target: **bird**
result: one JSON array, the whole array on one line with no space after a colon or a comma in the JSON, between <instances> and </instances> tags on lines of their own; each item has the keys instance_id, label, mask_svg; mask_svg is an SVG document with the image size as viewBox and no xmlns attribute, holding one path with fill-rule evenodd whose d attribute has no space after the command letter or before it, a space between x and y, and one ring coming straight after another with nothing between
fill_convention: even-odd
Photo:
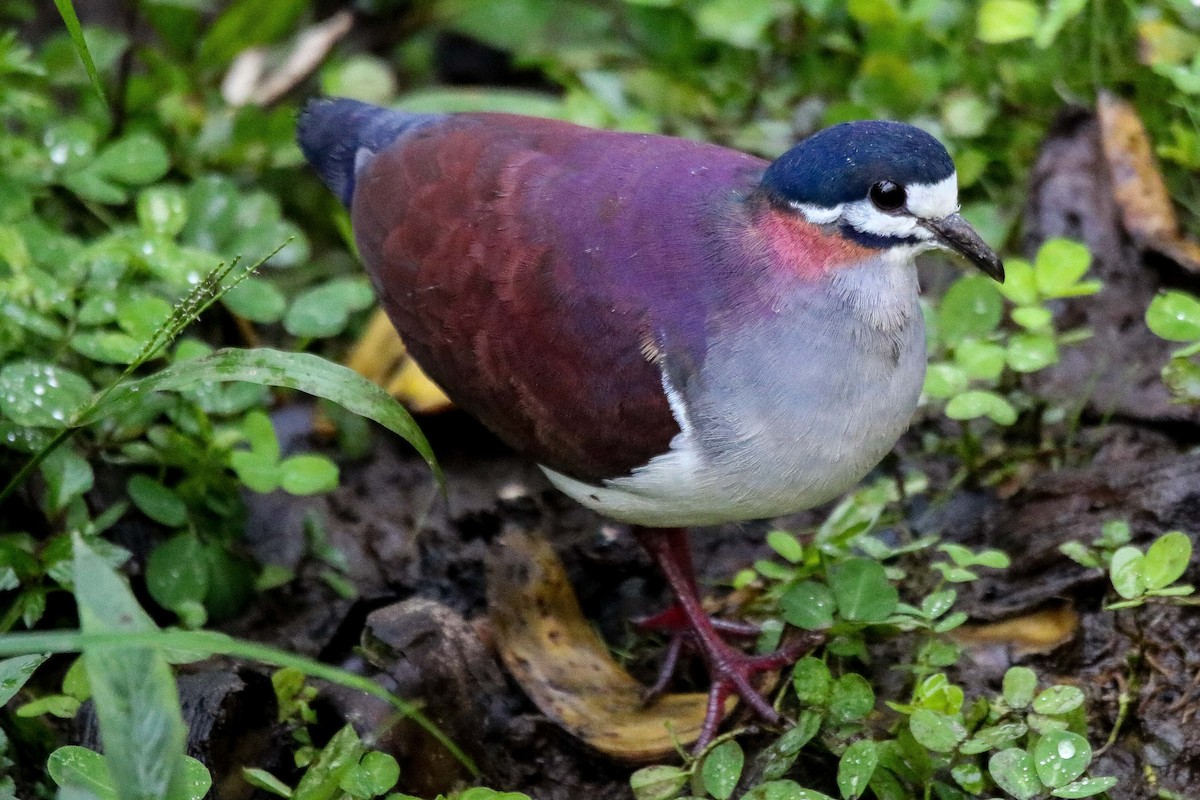
<instances>
[{"instance_id":1,"label":"bird","mask_svg":"<svg viewBox=\"0 0 1200 800\"><path fill-rule=\"evenodd\" d=\"M415 359L448 396L513 448L534 460L557 489L601 515L627 525L664 574L676 604L648 622L674 635L654 693L665 688L682 644L692 645L705 660L712 683L697 749L711 741L734 694L768 724L785 721L754 685L754 675L796 661L804 647L751 656L724 639L749 630L742 624L710 619L702 607L686 529L781 516L828 502L854 485L883 459L910 423L924 381L926 346L914 257L931 248L955 252L997 281L1005 279L1002 261L960 214L954 161L934 135L900 121L866 120L838 124L806 137L773 161L713 144L654 134L598 130L563 121L500 113L413 113L336 97L309 100L297 121L297 144L325 184L349 209L356 245L380 302Z\"/></svg>"}]
</instances>

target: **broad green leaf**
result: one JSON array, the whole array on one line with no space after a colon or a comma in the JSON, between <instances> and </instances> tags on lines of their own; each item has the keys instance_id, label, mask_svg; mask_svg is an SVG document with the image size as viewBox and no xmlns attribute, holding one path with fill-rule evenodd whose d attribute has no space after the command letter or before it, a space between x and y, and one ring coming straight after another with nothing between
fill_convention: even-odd
<instances>
[{"instance_id":1,"label":"broad green leaf","mask_svg":"<svg viewBox=\"0 0 1200 800\"><path fill-rule=\"evenodd\" d=\"M955 765L951 770L951 774L955 781L964 789L974 795L979 795L986 786L982 769L975 763L963 762Z\"/></svg>"},{"instance_id":2,"label":"broad green leaf","mask_svg":"<svg viewBox=\"0 0 1200 800\"><path fill-rule=\"evenodd\" d=\"M181 527L187 520L188 510L186 505L175 492L158 481L144 474L136 474L129 479L126 486L127 492L136 507L149 518L163 525L171 527Z\"/></svg>"},{"instance_id":3,"label":"broad green leaf","mask_svg":"<svg viewBox=\"0 0 1200 800\"><path fill-rule=\"evenodd\" d=\"M994 44L1005 43L1033 37L1036 33L1039 25L1040 17L1038 6L1029 0L985 0L980 7L977 23L977 38L984 42Z\"/></svg>"},{"instance_id":4,"label":"broad green leaf","mask_svg":"<svg viewBox=\"0 0 1200 800\"><path fill-rule=\"evenodd\" d=\"M929 364L926 374L923 388L923 392L931 397L939 399L948 399L966 390L969 384L970 375L962 368L953 364L941 363ZM1001 350L1001 366L1003 366L1003 350Z\"/></svg>"},{"instance_id":5,"label":"broad green leaf","mask_svg":"<svg viewBox=\"0 0 1200 800\"><path fill-rule=\"evenodd\" d=\"M1005 364L1005 349L999 344L971 339L959 341L955 348L955 361L966 373L969 378L991 382L997 380L1002 372Z\"/></svg>"},{"instance_id":6,"label":"broad green leaf","mask_svg":"<svg viewBox=\"0 0 1200 800\"><path fill-rule=\"evenodd\" d=\"M864 677L856 673L848 673L839 677L833 684L830 694L828 719L835 724L859 720L869 715L874 708L875 698L872 688Z\"/></svg>"},{"instance_id":7,"label":"broad green leaf","mask_svg":"<svg viewBox=\"0 0 1200 800\"><path fill-rule=\"evenodd\" d=\"M92 388L86 379L75 373L47 363L26 360L11 362L0 368L0 414L21 426L63 428L92 393Z\"/></svg>"},{"instance_id":8,"label":"broad green leaf","mask_svg":"<svg viewBox=\"0 0 1200 800\"><path fill-rule=\"evenodd\" d=\"M1052 796L1062 798L1082 798L1091 797L1111 789L1118 783L1118 779L1114 777L1086 777L1051 791Z\"/></svg>"},{"instance_id":9,"label":"broad green leaf","mask_svg":"<svg viewBox=\"0 0 1200 800\"><path fill-rule=\"evenodd\" d=\"M336 335L344 329L351 313L368 308L374 301L374 295L366 279L344 278L324 283L301 294L287 311L283 319L285 329L292 335L310 337L327 337Z\"/></svg>"},{"instance_id":10,"label":"broad green leaf","mask_svg":"<svg viewBox=\"0 0 1200 800\"><path fill-rule=\"evenodd\" d=\"M839 612L844 620L859 622L876 623L887 619L895 609L898 601L898 592L888 579L885 568L875 560L862 558L851 558L836 564L829 569L828 580Z\"/></svg>"},{"instance_id":11,"label":"broad green leaf","mask_svg":"<svg viewBox=\"0 0 1200 800\"><path fill-rule=\"evenodd\" d=\"M162 654L150 649L112 645L95 645L84 649L83 656L113 786L121 797L133 800L156 800L167 796L182 797L186 791L184 752L186 734L173 675ZM110 565L77 536L74 541L74 582L81 627L84 633L155 630L154 624L137 603L128 587Z\"/></svg>"},{"instance_id":12,"label":"broad green leaf","mask_svg":"<svg viewBox=\"0 0 1200 800\"><path fill-rule=\"evenodd\" d=\"M209 586L209 572L200 541L194 533L186 532L177 535L156 547L151 553L147 561L145 578L148 590L155 601L165 608L177 611L182 609L190 612L205 601Z\"/></svg>"},{"instance_id":13,"label":"broad green leaf","mask_svg":"<svg viewBox=\"0 0 1200 800\"><path fill-rule=\"evenodd\" d=\"M1036 284L1039 292L1043 297L1052 298L1072 296L1074 287L1086 273L1091 263L1091 254L1083 244L1068 239L1056 238L1048 240L1041 245L1035 259L1034 267Z\"/></svg>"},{"instance_id":14,"label":"broad green leaf","mask_svg":"<svg viewBox=\"0 0 1200 800\"><path fill-rule=\"evenodd\" d=\"M1138 548L1131 546L1124 546L1114 552L1110 562L1110 579L1114 588L1121 597L1129 599L1141 596L1145 592L1144 563L1144 556Z\"/></svg>"},{"instance_id":15,"label":"broad green leaf","mask_svg":"<svg viewBox=\"0 0 1200 800\"><path fill-rule=\"evenodd\" d=\"M1048 715L1063 715L1081 706L1085 700L1084 693L1078 687L1066 685L1055 685L1044 690L1036 696L1032 703L1032 708L1036 713Z\"/></svg>"},{"instance_id":16,"label":"broad green leaf","mask_svg":"<svg viewBox=\"0 0 1200 800\"><path fill-rule=\"evenodd\" d=\"M280 487L289 493L295 495L311 495L331 491L338 486L339 472L337 466L326 457L315 454L301 454L284 459L279 465Z\"/></svg>"},{"instance_id":17,"label":"broad green leaf","mask_svg":"<svg viewBox=\"0 0 1200 800\"><path fill-rule=\"evenodd\" d=\"M1050 0L1049 7L1035 37L1035 44L1038 48L1045 49L1051 45L1065 25L1072 19L1080 14L1087 5L1088 0Z\"/></svg>"},{"instance_id":18,"label":"broad green leaf","mask_svg":"<svg viewBox=\"0 0 1200 800\"><path fill-rule=\"evenodd\" d=\"M1000 323L1003 309L1001 297L994 281L982 276L965 276L950 286L938 305L938 331L940 340L951 344L967 337L984 337L996 329Z\"/></svg>"},{"instance_id":19,"label":"broad green leaf","mask_svg":"<svg viewBox=\"0 0 1200 800\"><path fill-rule=\"evenodd\" d=\"M237 0L228 4L207 31L200 43L199 56L201 62L211 67L223 67L238 54L253 46L273 43L292 31L296 22L307 7L303 0Z\"/></svg>"},{"instance_id":20,"label":"broad green leaf","mask_svg":"<svg viewBox=\"0 0 1200 800\"><path fill-rule=\"evenodd\" d=\"M281 291L268 281L259 278L249 277L231 289L222 296L222 302L233 313L253 322L264 324L277 322L283 317L287 304L286 298Z\"/></svg>"},{"instance_id":21,"label":"broad green leaf","mask_svg":"<svg viewBox=\"0 0 1200 800\"><path fill-rule=\"evenodd\" d=\"M1150 590L1159 590L1177 581L1185 572L1192 554L1192 546L1190 538L1182 532L1174 531L1165 534L1154 541L1148 549L1144 557L1142 572L1146 588Z\"/></svg>"},{"instance_id":22,"label":"broad green leaf","mask_svg":"<svg viewBox=\"0 0 1200 800\"><path fill-rule=\"evenodd\" d=\"M1074 781L1083 774L1091 760L1092 754L1091 747L1084 737L1068 731L1059 731L1044 734L1034 746L1032 753L1038 777L1045 786L1052 788L1062 787Z\"/></svg>"},{"instance_id":23,"label":"broad green leaf","mask_svg":"<svg viewBox=\"0 0 1200 800\"><path fill-rule=\"evenodd\" d=\"M182 231L187 222L188 208L185 194L181 189L171 186L152 186L141 191L137 197L136 210L138 221L144 231L151 234L173 238Z\"/></svg>"},{"instance_id":24,"label":"broad green leaf","mask_svg":"<svg viewBox=\"0 0 1200 800\"><path fill-rule=\"evenodd\" d=\"M119 800L105 757L101 754L84 747L68 745L57 749L51 753L47 761L47 771L58 786L64 788L70 787L85 790L99 800Z\"/></svg>"},{"instance_id":25,"label":"broad green leaf","mask_svg":"<svg viewBox=\"0 0 1200 800\"><path fill-rule=\"evenodd\" d=\"M1030 331L1051 332L1053 316L1049 309L1038 306L1024 306L1012 309L1011 314L1013 321Z\"/></svg>"},{"instance_id":26,"label":"broad green leaf","mask_svg":"<svg viewBox=\"0 0 1200 800\"><path fill-rule=\"evenodd\" d=\"M761 752L756 761L761 765L761 779L768 781L772 781L780 778L788 772L797 759L802 749L816 736L821 724L821 714L805 708L797 717L796 725L788 729L771 745Z\"/></svg>"},{"instance_id":27,"label":"broad green leaf","mask_svg":"<svg viewBox=\"0 0 1200 800\"><path fill-rule=\"evenodd\" d=\"M1031 703L1037 686L1037 677L1033 670L1026 667L1012 667L1005 672L1002 684L1002 695L1006 704L1014 709L1023 709Z\"/></svg>"},{"instance_id":28,"label":"broad green leaf","mask_svg":"<svg viewBox=\"0 0 1200 800\"><path fill-rule=\"evenodd\" d=\"M121 330L142 344L150 340L169 318L172 312L171 304L159 297L140 292L118 300L116 321Z\"/></svg>"},{"instance_id":29,"label":"broad green leaf","mask_svg":"<svg viewBox=\"0 0 1200 800\"><path fill-rule=\"evenodd\" d=\"M63 719L71 719L75 717L81 705L80 701L75 698L61 694L45 695L21 706L15 710L16 717L31 718L47 714Z\"/></svg>"},{"instance_id":30,"label":"broad green leaf","mask_svg":"<svg viewBox=\"0 0 1200 800\"><path fill-rule=\"evenodd\" d=\"M962 722L949 715L940 713L924 708L917 708L909 719L909 727L913 736L921 745L934 752L951 753L967 736L967 731Z\"/></svg>"},{"instance_id":31,"label":"broad green leaf","mask_svg":"<svg viewBox=\"0 0 1200 800\"><path fill-rule=\"evenodd\" d=\"M4 706L19 691L34 672L49 656L34 654L14 657L0 661L0 707Z\"/></svg>"},{"instance_id":32,"label":"broad green leaf","mask_svg":"<svg viewBox=\"0 0 1200 800\"><path fill-rule=\"evenodd\" d=\"M696 11L694 17L697 28L703 36L746 49L767 47L770 43L765 35L768 27L786 7L771 0L706 0Z\"/></svg>"},{"instance_id":33,"label":"broad green leaf","mask_svg":"<svg viewBox=\"0 0 1200 800\"><path fill-rule=\"evenodd\" d=\"M946 415L952 419L969 420L986 416L998 424L1007 426L1013 424L1017 417L1016 409L1005 399L994 392L977 390L972 390L958 395L950 400L945 409Z\"/></svg>"},{"instance_id":34,"label":"broad green leaf","mask_svg":"<svg viewBox=\"0 0 1200 800\"><path fill-rule=\"evenodd\" d=\"M170 166L170 157L165 147L156 137L142 133L132 133L102 148L92 167L108 179L126 185L140 186L154 182L165 175Z\"/></svg>"},{"instance_id":35,"label":"broad green leaf","mask_svg":"<svg viewBox=\"0 0 1200 800\"><path fill-rule=\"evenodd\" d=\"M835 606L833 594L825 584L813 581L803 581L784 593L779 602L781 614L786 621L798 627L809 630L816 630L828 628L833 624L833 613Z\"/></svg>"},{"instance_id":36,"label":"broad green leaf","mask_svg":"<svg viewBox=\"0 0 1200 800\"><path fill-rule=\"evenodd\" d=\"M957 599L957 592L954 588L936 592L925 597L922 602L921 609L922 614L928 619L936 619L949 610Z\"/></svg>"},{"instance_id":37,"label":"broad green leaf","mask_svg":"<svg viewBox=\"0 0 1200 800\"><path fill-rule=\"evenodd\" d=\"M824 707L829 701L833 684L833 680L828 667L823 661L811 656L806 656L795 663L793 670L793 684L797 698L801 705L811 707Z\"/></svg>"},{"instance_id":38,"label":"broad green leaf","mask_svg":"<svg viewBox=\"0 0 1200 800\"><path fill-rule=\"evenodd\" d=\"M125 333L113 331L95 331L79 333L71 337L70 344L75 351L95 361L111 364L126 365L135 361L144 350L145 340L139 340Z\"/></svg>"},{"instance_id":39,"label":"broad green leaf","mask_svg":"<svg viewBox=\"0 0 1200 800\"><path fill-rule=\"evenodd\" d=\"M976 754L998 749L1028 734L1028 727L1025 723L1013 722L983 728L975 732L973 736L962 744L959 749L964 754Z\"/></svg>"},{"instance_id":40,"label":"broad green leaf","mask_svg":"<svg viewBox=\"0 0 1200 800\"><path fill-rule=\"evenodd\" d=\"M1036 769L1033 756L1018 748L1008 748L992 755L988 763L989 774L999 787L1018 800L1031 800L1042 792L1043 786Z\"/></svg>"},{"instance_id":41,"label":"broad green leaf","mask_svg":"<svg viewBox=\"0 0 1200 800\"><path fill-rule=\"evenodd\" d=\"M690 773L677 767L666 765L643 767L630 776L630 785L636 800L670 800L678 795L690 778Z\"/></svg>"},{"instance_id":42,"label":"broad green leaf","mask_svg":"<svg viewBox=\"0 0 1200 800\"><path fill-rule=\"evenodd\" d=\"M1195 402L1200 401L1200 363L1188 358L1175 357L1171 359L1162 369L1161 376L1164 383L1175 397L1182 401L1189 402Z\"/></svg>"},{"instance_id":43,"label":"broad green leaf","mask_svg":"<svg viewBox=\"0 0 1200 800\"><path fill-rule=\"evenodd\" d=\"M1146 324L1159 337L1172 341L1188 342L1200 340L1200 300L1194 296L1180 291L1166 291L1153 298L1146 312Z\"/></svg>"},{"instance_id":44,"label":"broad green leaf","mask_svg":"<svg viewBox=\"0 0 1200 800\"><path fill-rule=\"evenodd\" d=\"M818 791L804 788L790 780L776 780L760 784L746 794L742 796L741 800L832 800L834 799Z\"/></svg>"},{"instance_id":45,"label":"broad green leaf","mask_svg":"<svg viewBox=\"0 0 1200 800\"><path fill-rule=\"evenodd\" d=\"M862 795L867 788L878 763L879 756L876 743L868 739L861 739L851 744L843 753L839 761L837 783L841 794L844 800L854 800Z\"/></svg>"},{"instance_id":46,"label":"broad green leaf","mask_svg":"<svg viewBox=\"0 0 1200 800\"><path fill-rule=\"evenodd\" d=\"M277 777L263 769L242 767L242 779L251 786L285 798L290 798L293 790Z\"/></svg>"},{"instance_id":47,"label":"broad green leaf","mask_svg":"<svg viewBox=\"0 0 1200 800\"><path fill-rule=\"evenodd\" d=\"M803 559L803 546L793 534L780 530L772 530L767 535L766 540L769 547L786 560L792 563L800 563Z\"/></svg>"},{"instance_id":48,"label":"broad green leaf","mask_svg":"<svg viewBox=\"0 0 1200 800\"><path fill-rule=\"evenodd\" d=\"M292 353L268 349L224 349L205 357L175 364L143 379L120 385L86 414L80 423L89 424L121 412L133 398L155 391L181 391L204 382L236 381L297 389L331 401L354 413L375 421L408 441L428 462L440 483L441 473L428 442L408 412L382 389L348 368L306 353Z\"/></svg>"},{"instance_id":49,"label":"broad green leaf","mask_svg":"<svg viewBox=\"0 0 1200 800\"><path fill-rule=\"evenodd\" d=\"M327 96L345 97L375 104L388 104L394 99L398 86L394 66L387 60L365 53L355 53L341 61L332 63L322 70L320 77L321 93Z\"/></svg>"},{"instance_id":50,"label":"broad green leaf","mask_svg":"<svg viewBox=\"0 0 1200 800\"><path fill-rule=\"evenodd\" d=\"M1016 258L1005 260L1005 282L996 286L997 290L1005 297L1016 305L1024 307L1035 307L1039 300L1037 285L1033 266L1027 260Z\"/></svg>"},{"instance_id":51,"label":"broad green leaf","mask_svg":"<svg viewBox=\"0 0 1200 800\"><path fill-rule=\"evenodd\" d=\"M355 798L372 798L384 794L394 787L399 778L400 770L395 758L385 753L372 751L365 754L359 764L352 767L342 778L339 787Z\"/></svg>"},{"instance_id":52,"label":"broad green leaf","mask_svg":"<svg viewBox=\"0 0 1200 800\"><path fill-rule=\"evenodd\" d=\"M735 740L728 740L716 746L705 758L701 766L701 781L706 791L717 800L729 800L741 776L745 758L744 753L740 745Z\"/></svg>"},{"instance_id":53,"label":"broad green leaf","mask_svg":"<svg viewBox=\"0 0 1200 800\"><path fill-rule=\"evenodd\" d=\"M46 483L46 502L49 510L53 513L61 511L72 501L92 489L94 484L94 474L91 464L84 458L69 444L63 444L51 451L43 460L39 468Z\"/></svg>"},{"instance_id":54,"label":"broad green leaf","mask_svg":"<svg viewBox=\"0 0 1200 800\"><path fill-rule=\"evenodd\" d=\"M1008 364L1014 371L1025 373L1034 372L1056 363L1059 359L1057 346L1052 335L1044 333L1027 333L1014 334L1010 339L1006 355Z\"/></svg>"},{"instance_id":55,"label":"broad green leaf","mask_svg":"<svg viewBox=\"0 0 1200 800\"><path fill-rule=\"evenodd\" d=\"M346 725L336 733L326 746L322 749L316 760L307 770L292 794L292 800L332 800L338 795L342 778L359 762L364 752L364 747L352 726Z\"/></svg>"}]
</instances>

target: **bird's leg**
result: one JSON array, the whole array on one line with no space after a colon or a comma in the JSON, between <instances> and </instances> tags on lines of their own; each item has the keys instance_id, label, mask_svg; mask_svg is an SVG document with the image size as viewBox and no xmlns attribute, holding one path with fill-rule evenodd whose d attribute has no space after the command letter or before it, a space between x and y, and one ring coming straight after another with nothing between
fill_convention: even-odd
<instances>
[{"instance_id":1,"label":"bird's leg","mask_svg":"<svg viewBox=\"0 0 1200 800\"><path fill-rule=\"evenodd\" d=\"M733 648L721 638L715 625L702 607L685 529L679 528L658 529L634 527L634 535L660 567L676 598L678 611L682 618L679 624L670 626L688 635L705 660L712 680L705 719L696 746L699 751L713 738L722 716L725 701L733 692L761 718L769 724L780 724L781 716L751 683L751 677L757 673L776 670L796 660L812 646L807 641L784 647L774 653L760 656L751 656ZM683 639L674 639L668 649L665 666L673 671ZM659 676L651 692L662 691L670 677L669 671Z\"/></svg>"}]
</instances>

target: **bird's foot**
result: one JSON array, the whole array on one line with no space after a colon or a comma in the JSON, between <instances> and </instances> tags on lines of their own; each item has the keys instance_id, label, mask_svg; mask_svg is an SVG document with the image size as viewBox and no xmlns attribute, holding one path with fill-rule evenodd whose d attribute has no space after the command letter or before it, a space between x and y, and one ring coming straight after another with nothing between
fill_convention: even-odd
<instances>
[{"instance_id":1,"label":"bird's foot","mask_svg":"<svg viewBox=\"0 0 1200 800\"><path fill-rule=\"evenodd\" d=\"M668 634L675 638L690 635L693 629L682 606L677 603L655 614L633 620L634 624L642 630ZM724 619L710 616L709 621L715 630L728 636L745 637L758 636L762 630L760 626L752 623Z\"/></svg>"}]
</instances>

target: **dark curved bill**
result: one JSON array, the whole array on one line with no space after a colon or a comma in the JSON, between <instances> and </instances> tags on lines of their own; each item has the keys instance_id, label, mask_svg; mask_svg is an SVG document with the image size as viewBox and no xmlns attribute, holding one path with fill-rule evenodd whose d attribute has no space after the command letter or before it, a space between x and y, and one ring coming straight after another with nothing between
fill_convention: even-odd
<instances>
[{"instance_id":1,"label":"dark curved bill","mask_svg":"<svg viewBox=\"0 0 1200 800\"><path fill-rule=\"evenodd\" d=\"M960 214L954 213L940 219L929 219L921 220L920 224L934 234L936 240L939 244L964 256L983 272L1003 284L1005 276L1003 264L1000 258L982 239Z\"/></svg>"}]
</instances>

